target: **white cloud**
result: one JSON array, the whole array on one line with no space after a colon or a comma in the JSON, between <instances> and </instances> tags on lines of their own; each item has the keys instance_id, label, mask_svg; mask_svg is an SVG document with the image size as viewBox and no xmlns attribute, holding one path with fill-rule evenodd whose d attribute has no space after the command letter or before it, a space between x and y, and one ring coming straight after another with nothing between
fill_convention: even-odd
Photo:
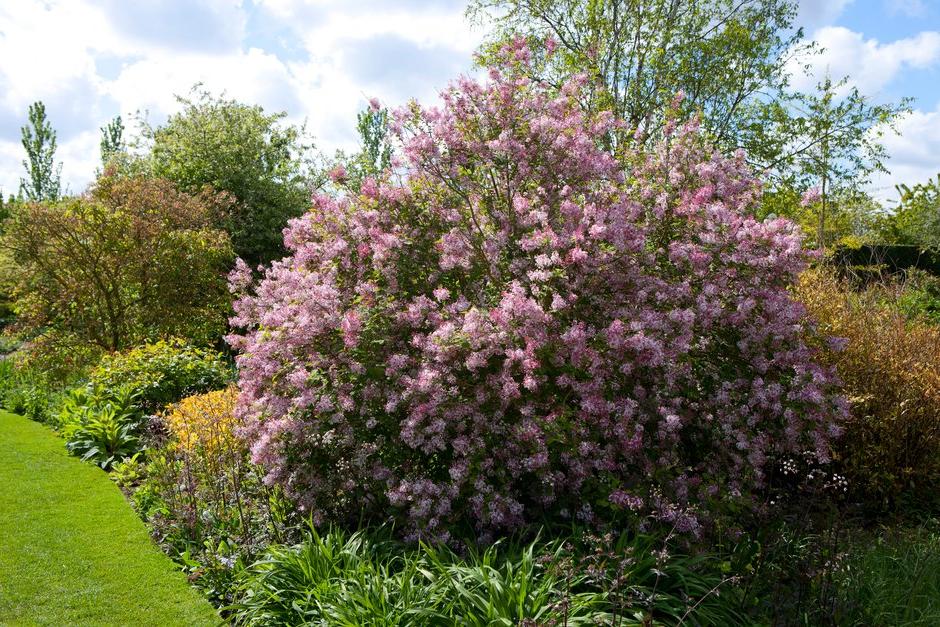
<instances>
[{"instance_id":1,"label":"white cloud","mask_svg":"<svg viewBox=\"0 0 940 627\"><path fill-rule=\"evenodd\" d=\"M873 180L872 191L878 197L884 200L894 201L898 198L893 185L902 183L910 185L926 181L940 173L940 101L933 111L915 110L898 122L898 134L889 132L882 139L890 157L886 165L891 175L880 175Z\"/></svg>"},{"instance_id":2,"label":"white cloud","mask_svg":"<svg viewBox=\"0 0 940 627\"><path fill-rule=\"evenodd\" d=\"M940 32L934 31L921 32L915 36L888 43L882 43L872 37L867 39L861 34L840 26L828 26L817 30L812 37L824 48L823 53L802 60L808 61L811 67L809 75L805 75L797 69L799 60L790 65L794 76L793 84L797 89L810 90L828 73L835 81L847 76L865 95L876 96L903 71L910 68L920 69L940 65Z\"/></svg>"},{"instance_id":3,"label":"white cloud","mask_svg":"<svg viewBox=\"0 0 940 627\"><path fill-rule=\"evenodd\" d=\"M30 102L43 100L59 136L58 159L64 162L63 179L77 192L92 179L98 158L98 128L114 115L148 109L154 123L178 108L173 94L186 94L194 83L202 82L211 90L276 111L285 109L294 123L306 120L321 149L352 148L355 142L355 113L372 96L393 107L412 97L429 103L456 73L472 70L472 55L483 36L464 19L464 0L253 0L140 0L20 0L0 3L0 189L16 192L23 156L18 134ZM828 51L812 62L816 78L827 71L835 78L850 74L865 93L874 97L904 70L940 65L940 32L927 31L913 37L885 43L841 27L829 26L854 0L802 0L799 20ZM902 122L903 136L886 138L894 181L914 182L935 174L940 167L940 106L936 112L918 111ZM883 0L900 12L919 10L919 0ZM797 87L812 88L816 79L796 76Z\"/></svg>"},{"instance_id":4,"label":"white cloud","mask_svg":"<svg viewBox=\"0 0 940 627\"><path fill-rule=\"evenodd\" d=\"M482 33L471 28L463 16L465 2L450 0L403 0L395 3L371 0L353 3L340 0L261 0L258 5L270 16L284 23L303 45L309 60L289 64L297 80L299 97L303 100L311 129L328 153L336 148L350 149L355 145L355 112L364 106L367 98L376 97L388 105L397 105L412 97L424 102L433 100L450 79L472 67L472 55L482 39Z\"/></svg>"},{"instance_id":5,"label":"white cloud","mask_svg":"<svg viewBox=\"0 0 940 627\"><path fill-rule=\"evenodd\" d=\"M5 199L11 194L16 194L19 188L19 182L20 172L22 171L21 164L23 157L22 147L18 142L4 141L0 141L0 178L0 191Z\"/></svg>"},{"instance_id":6,"label":"white cloud","mask_svg":"<svg viewBox=\"0 0 940 627\"><path fill-rule=\"evenodd\" d=\"M146 46L174 51L228 52L238 50L246 34L247 16L241 0L187 0L183 2L171 2L164 0L96 0L116 32L121 33L133 47Z\"/></svg>"},{"instance_id":7,"label":"white cloud","mask_svg":"<svg viewBox=\"0 0 940 627\"><path fill-rule=\"evenodd\" d=\"M63 183L70 186L69 193L77 193L83 191L85 184L93 178L95 170L99 165L100 149L100 130L96 127L79 134L60 146L56 156L63 162L63 169L62 173Z\"/></svg>"},{"instance_id":8,"label":"white cloud","mask_svg":"<svg viewBox=\"0 0 940 627\"><path fill-rule=\"evenodd\" d=\"M5 87L1 102L7 107L25 110L27 105L37 99L47 97L57 91L62 83L79 79L95 82L95 66L92 54L92 42L98 42L97 46L112 48L113 39L106 21L101 13L90 7L84 7L77 3L65 3L46 7L38 3L17 2L0 4L0 60L0 83Z\"/></svg>"},{"instance_id":9,"label":"white cloud","mask_svg":"<svg viewBox=\"0 0 940 627\"><path fill-rule=\"evenodd\" d=\"M227 96L247 102L260 104L269 110L296 109L300 105L293 97L293 79L287 67L275 56L256 48L225 55L213 55L197 53L179 54L154 54L124 67L116 79L105 84L105 90L117 100L122 111L146 109L155 117L162 117L178 109L175 94L185 95L194 84L203 83L205 88L216 93L225 91Z\"/></svg>"},{"instance_id":10,"label":"white cloud","mask_svg":"<svg viewBox=\"0 0 940 627\"><path fill-rule=\"evenodd\" d=\"M854 0L800 0L796 22L796 26L800 26L809 31L813 30L821 26L830 24L841 15L847 6L851 4Z\"/></svg>"},{"instance_id":11,"label":"white cloud","mask_svg":"<svg viewBox=\"0 0 940 627\"><path fill-rule=\"evenodd\" d=\"M0 188L6 193L16 193L21 174L24 153L19 140L19 127L26 122L26 111L30 103L40 99L47 104L47 114L58 133L58 160L67 155L71 158L63 171L65 182L74 181L72 188L82 188L92 175L94 166L88 167L91 157L81 146L88 143L81 132L97 129L112 113L102 111L108 99L96 70L94 54L100 50L124 55L125 49L103 13L93 6L78 2L10 2L0 4L0 155ZM92 152L97 156L97 141Z\"/></svg>"},{"instance_id":12,"label":"white cloud","mask_svg":"<svg viewBox=\"0 0 940 627\"><path fill-rule=\"evenodd\" d=\"M14 192L21 173L22 150L19 144L19 126L25 122L27 105L37 100L45 101L50 119L60 138L57 159L64 161L63 179L77 192L91 180L97 163L97 129L113 116L147 109L152 123L179 109L173 95L186 93L198 81L211 90L276 111L286 110L292 122L305 121L324 152L355 146L355 115L370 96L398 106L407 98L432 99L451 77L472 67L472 54L482 37L463 18L464 0L360 0L352 3L342 0L140 0L18 0L0 3L0 188Z\"/></svg>"}]
</instances>

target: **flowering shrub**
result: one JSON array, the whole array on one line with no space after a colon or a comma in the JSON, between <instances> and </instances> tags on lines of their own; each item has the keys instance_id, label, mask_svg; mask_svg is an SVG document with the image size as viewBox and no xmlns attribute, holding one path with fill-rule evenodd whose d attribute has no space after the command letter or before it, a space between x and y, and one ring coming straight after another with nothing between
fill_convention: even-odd
<instances>
[{"instance_id":1,"label":"flowering shrub","mask_svg":"<svg viewBox=\"0 0 940 627\"><path fill-rule=\"evenodd\" d=\"M503 69L493 68L487 85L463 78L442 94L443 108L410 107L397 113L392 127L408 161L380 180L365 179L359 192L339 198L316 196L310 214L292 221L284 235L291 257L273 264L254 287L248 267L241 262L231 276L232 289L241 293L232 323L247 329L229 340L239 350L240 408L255 461L317 519L360 514L405 518L414 534L446 540L458 521L469 521L482 536L549 515L590 521L635 512L653 513L685 531L696 531L705 513L723 501L746 499L773 455L810 449L823 460L844 408L829 372L816 364L804 338L804 310L786 291L805 264L796 227L784 220L760 222L746 216L761 194L740 153L728 159L705 147L693 123L675 130L650 153L622 153L620 162L601 147L619 123L607 114L587 115L577 104L585 79L572 80L556 95L522 77L528 50L518 43Z\"/></svg>"}]
</instances>

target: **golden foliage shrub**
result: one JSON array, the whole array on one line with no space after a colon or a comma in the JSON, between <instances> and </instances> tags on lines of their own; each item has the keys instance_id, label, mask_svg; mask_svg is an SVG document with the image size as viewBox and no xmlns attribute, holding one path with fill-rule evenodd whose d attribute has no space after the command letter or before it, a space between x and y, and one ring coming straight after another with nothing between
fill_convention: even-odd
<instances>
[{"instance_id":1,"label":"golden foliage shrub","mask_svg":"<svg viewBox=\"0 0 940 627\"><path fill-rule=\"evenodd\" d=\"M171 407L164 417L166 426L173 437L173 445L179 447L189 454L199 454L213 460L226 450L238 448L234 433L237 423L234 413L238 392L234 385L226 389L190 396Z\"/></svg>"},{"instance_id":2,"label":"golden foliage shrub","mask_svg":"<svg viewBox=\"0 0 940 627\"><path fill-rule=\"evenodd\" d=\"M261 469L251 463L247 445L236 433L240 423L234 413L238 390L234 385L225 389L191 396L169 407L162 417L169 437L163 445L148 452L147 480L134 496L138 506L165 543L181 554L187 551L204 565L209 564L208 572L230 572L230 567L218 562L228 550L251 552L269 542L283 540L282 533L292 515L280 491L264 485Z\"/></svg>"},{"instance_id":3,"label":"golden foliage shrub","mask_svg":"<svg viewBox=\"0 0 940 627\"><path fill-rule=\"evenodd\" d=\"M882 509L914 504L928 509L940 503L940 373L940 327L921 320L909 320L893 303L897 293L886 287L875 287L856 293L826 270L814 270L805 273L796 289L798 296L818 323L820 332L836 339L821 348L823 359L837 369L851 406L851 417L837 446L836 456L849 480L852 491L866 503Z\"/></svg>"}]
</instances>

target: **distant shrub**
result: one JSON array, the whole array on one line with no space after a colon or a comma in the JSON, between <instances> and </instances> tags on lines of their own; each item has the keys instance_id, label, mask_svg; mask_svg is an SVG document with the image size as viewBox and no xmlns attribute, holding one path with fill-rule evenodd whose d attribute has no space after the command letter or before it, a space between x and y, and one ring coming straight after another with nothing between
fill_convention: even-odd
<instances>
[{"instance_id":1,"label":"distant shrub","mask_svg":"<svg viewBox=\"0 0 940 627\"><path fill-rule=\"evenodd\" d=\"M18 378L4 393L3 403L5 408L14 413L20 414L38 422L51 423L54 417L54 405L59 395L50 390L43 381Z\"/></svg>"},{"instance_id":2,"label":"distant shrub","mask_svg":"<svg viewBox=\"0 0 940 627\"><path fill-rule=\"evenodd\" d=\"M95 345L87 343L75 335L46 328L42 333L21 342L13 356L18 368L41 373L51 382L55 382L64 387L70 386L85 376L91 367L97 364L101 358L103 351Z\"/></svg>"},{"instance_id":3,"label":"distant shrub","mask_svg":"<svg viewBox=\"0 0 940 627\"><path fill-rule=\"evenodd\" d=\"M0 359L0 405L3 402L9 389L11 389L13 384L13 378L15 375L15 368L12 360L5 356Z\"/></svg>"},{"instance_id":4,"label":"distant shrub","mask_svg":"<svg viewBox=\"0 0 940 627\"><path fill-rule=\"evenodd\" d=\"M698 533L702 520L729 507L748 507L772 456L810 450L824 461L845 406L827 369L819 365L804 339L805 311L786 291L806 264L797 227L785 220L758 221L750 217L761 191L742 154L727 158L707 146L692 122L649 149L625 150L626 170L603 146L619 123L607 115L587 115L581 107L583 81L571 80L559 94L524 78L528 52L523 43L503 52L514 60L491 71L488 85L464 78L443 94L444 108L399 110L393 128L408 160L399 179L363 180L360 191L337 198L318 196L310 214L292 221L284 236L291 257L274 263L257 285L243 262L232 276L233 289L244 292L232 323L247 329L231 341L239 351L241 406L254 459L318 521L398 518L412 535L446 540L458 525L472 526L482 540L546 517L601 522L650 513L688 533Z\"/></svg>"},{"instance_id":5,"label":"distant shrub","mask_svg":"<svg viewBox=\"0 0 940 627\"><path fill-rule=\"evenodd\" d=\"M855 293L826 272L814 271L803 275L796 293L818 322L820 332L835 338L831 344L822 346L824 360L836 368L851 403L851 418L845 424L845 433L838 446L838 456L855 497L878 507L893 507L901 501L918 502L923 506L940 503L936 492L940 481L940 327L918 320L910 320L890 302L890 294L877 288Z\"/></svg>"},{"instance_id":6,"label":"distant shrub","mask_svg":"<svg viewBox=\"0 0 940 627\"><path fill-rule=\"evenodd\" d=\"M11 412L23 415L37 422L54 423L55 409L62 393L60 388L51 384L47 376L41 372L20 365L14 356L0 357L0 406Z\"/></svg>"},{"instance_id":7,"label":"distant shrub","mask_svg":"<svg viewBox=\"0 0 940 627\"><path fill-rule=\"evenodd\" d=\"M897 298L897 307L910 318L919 318L940 326L940 277L923 271L909 270L905 279L900 293Z\"/></svg>"},{"instance_id":8,"label":"distant shrub","mask_svg":"<svg viewBox=\"0 0 940 627\"><path fill-rule=\"evenodd\" d=\"M0 333L0 357L5 357L9 355L19 348L22 343L21 339L15 335L4 331Z\"/></svg>"},{"instance_id":9,"label":"distant shrub","mask_svg":"<svg viewBox=\"0 0 940 627\"><path fill-rule=\"evenodd\" d=\"M145 413L155 414L161 411L167 406L191 395L224 388L234 377L233 368L222 355L216 352L191 346L180 340L171 340L148 344L126 352L106 356L90 374L91 385L107 390L130 389L135 393L136 402Z\"/></svg>"}]
</instances>

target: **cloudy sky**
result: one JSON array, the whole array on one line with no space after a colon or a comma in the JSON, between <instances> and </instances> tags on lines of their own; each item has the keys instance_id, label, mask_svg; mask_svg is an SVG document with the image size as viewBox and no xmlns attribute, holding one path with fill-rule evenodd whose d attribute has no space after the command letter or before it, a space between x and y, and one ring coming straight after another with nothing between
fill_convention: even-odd
<instances>
[{"instance_id":1,"label":"cloudy sky","mask_svg":"<svg viewBox=\"0 0 940 627\"><path fill-rule=\"evenodd\" d=\"M429 101L453 76L470 68L472 53L483 35L464 19L464 0L5 0L0 3L0 190L15 193L22 174L20 132L29 103L41 99L58 134L58 159L64 162L63 179L74 192L85 188L97 167L100 126L119 113L127 119L140 109L155 123L176 109L174 94L185 94L194 83L274 111L285 110L293 121L307 121L319 147L327 152L355 144L355 113L373 96L392 106L413 97ZM894 182L919 182L940 172L940 0L802 0L800 19L808 35L827 49L815 62L817 72L852 76L862 92L879 101L915 96L915 112L901 123L901 135L887 138L892 176L878 179L874 189L880 197L892 198Z\"/></svg>"}]
</instances>

